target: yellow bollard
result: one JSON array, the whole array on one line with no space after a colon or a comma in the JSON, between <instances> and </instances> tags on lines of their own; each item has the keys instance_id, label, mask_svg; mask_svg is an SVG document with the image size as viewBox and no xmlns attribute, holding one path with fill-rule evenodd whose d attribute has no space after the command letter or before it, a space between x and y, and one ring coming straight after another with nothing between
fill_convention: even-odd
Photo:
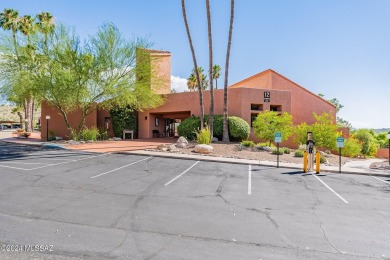
<instances>
[{"instance_id":1,"label":"yellow bollard","mask_svg":"<svg viewBox=\"0 0 390 260\"><path fill-rule=\"evenodd\" d=\"M320 172L320 153L318 150L316 153L316 174L319 174Z\"/></svg>"},{"instance_id":2,"label":"yellow bollard","mask_svg":"<svg viewBox=\"0 0 390 260\"><path fill-rule=\"evenodd\" d=\"M308 152L306 151L304 151L304 161L303 166L304 164L303 171L305 174L308 170L307 168L308 166L308 159L307 161L308 156Z\"/></svg>"}]
</instances>

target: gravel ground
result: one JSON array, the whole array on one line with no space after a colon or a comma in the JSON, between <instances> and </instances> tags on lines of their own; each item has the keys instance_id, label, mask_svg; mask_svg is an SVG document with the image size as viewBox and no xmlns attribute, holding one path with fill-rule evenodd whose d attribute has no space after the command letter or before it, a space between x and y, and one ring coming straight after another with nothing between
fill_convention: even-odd
<instances>
[{"instance_id":1,"label":"gravel ground","mask_svg":"<svg viewBox=\"0 0 390 260\"><path fill-rule=\"evenodd\" d=\"M230 143L228 144L219 142L211 144L214 148L214 152L210 155L214 156L231 158L250 159L265 161L277 161L277 155L274 155L270 152L264 151L260 151L256 148L244 148L241 150L239 150L239 143ZM294 150L290 148L290 154L279 155L280 162L293 163L303 163L303 158L294 156ZM176 153L191 154L197 154L193 152L194 148L197 143L192 142L185 148L177 148ZM339 165L339 155L332 155L324 154L324 155L328 161L325 165L335 166ZM342 165L349 161L359 160L346 157L342 157Z\"/></svg>"}]
</instances>

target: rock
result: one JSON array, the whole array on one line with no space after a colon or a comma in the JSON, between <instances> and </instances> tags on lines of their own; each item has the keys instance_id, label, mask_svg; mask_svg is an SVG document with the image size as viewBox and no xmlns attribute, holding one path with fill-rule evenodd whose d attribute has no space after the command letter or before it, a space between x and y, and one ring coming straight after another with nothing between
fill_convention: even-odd
<instances>
[{"instance_id":1,"label":"rock","mask_svg":"<svg viewBox=\"0 0 390 260\"><path fill-rule=\"evenodd\" d=\"M176 144L172 144L167 147L168 151L177 151L177 149L175 145Z\"/></svg>"},{"instance_id":2,"label":"rock","mask_svg":"<svg viewBox=\"0 0 390 260\"><path fill-rule=\"evenodd\" d=\"M164 147L165 148L167 149L165 145L163 144L161 144L157 146L157 150L158 150L162 151ZM166 151L166 150L165 149L165 151Z\"/></svg>"},{"instance_id":3,"label":"rock","mask_svg":"<svg viewBox=\"0 0 390 260\"><path fill-rule=\"evenodd\" d=\"M123 138L115 137L112 139L115 141L121 141L122 139Z\"/></svg>"},{"instance_id":4,"label":"rock","mask_svg":"<svg viewBox=\"0 0 390 260\"><path fill-rule=\"evenodd\" d=\"M213 152L213 147L209 145L201 144L199 144L195 146L195 150L193 150L197 153L205 154L209 154Z\"/></svg>"},{"instance_id":5,"label":"rock","mask_svg":"<svg viewBox=\"0 0 390 260\"><path fill-rule=\"evenodd\" d=\"M214 137L213 136L212 143L214 143L218 142L218 138Z\"/></svg>"},{"instance_id":6,"label":"rock","mask_svg":"<svg viewBox=\"0 0 390 260\"><path fill-rule=\"evenodd\" d=\"M56 136L55 139L58 140L63 140L63 138L61 137Z\"/></svg>"},{"instance_id":7,"label":"rock","mask_svg":"<svg viewBox=\"0 0 390 260\"><path fill-rule=\"evenodd\" d=\"M176 147L179 148L186 148L187 144L183 142L184 143L176 143Z\"/></svg>"},{"instance_id":8,"label":"rock","mask_svg":"<svg viewBox=\"0 0 390 260\"><path fill-rule=\"evenodd\" d=\"M181 136L180 136L177 141L176 143L178 144L179 143L183 143L188 144L188 142L185 137Z\"/></svg>"},{"instance_id":9,"label":"rock","mask_svg":"<svg viewBox=\"0 0 390 260\"><path fill-rule=\"evenodd\" d=\"M95 141L91 140L87 140L86 143L93 143Z\"/></svg>"},{"instance_id":10,"label":"rock","mask_svg":"<svg viewBox=\"0 0 390 260\"><path fill-rule=\"evenodd\" d=\"M79 143L79 142L72 140L68 142L70 143L68 144L73 145L78 145Z\"/></svg>"},{"instance_id":11,"label":"rock","mask_svg":"<svg viewBox=\"0 0 390 260\"><path fill-rule=\"evenodd\" d=\"M85 144L85 141L82 140L78 143L82 144Z\"/></svg>"}]
</instances>

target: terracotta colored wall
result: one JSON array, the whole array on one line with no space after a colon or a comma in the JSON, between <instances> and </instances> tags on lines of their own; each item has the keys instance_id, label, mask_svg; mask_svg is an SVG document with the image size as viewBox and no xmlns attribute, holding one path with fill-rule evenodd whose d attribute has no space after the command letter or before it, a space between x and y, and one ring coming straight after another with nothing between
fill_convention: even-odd
<instances>
[{"instance_id":1,"label":"terracotta colored wall","mask_svg":"<svg viewBox=\"0 0 390 260\"><path fill-rule=\"evenodd\" d=\"M151 56L151 65L152 73L156 76L152 77L151 84L151 88L156 92L154 93L163 94L169 94L171 91L171 84L170 80L171 74L171 70L170 66L171 62L171 54L165 53L152 53Z\"/></svg>"},{"instance_id":2,"label":"terracotta colored wall","mask_svg":"<svg viewBox=\"0 0 390 260\"><path fill-rule=\"evenodd\" d=\"M388 160L389 156L389 149L387 148L380 148L382 149L378 149L376 156L378 158L387 158Z\"/></svg>"},{"instance_id":3,"label":"terracotta colored wall","mask_svg":"<svg viewBox=\"0 0 390 260\"><path fill-rule=\"evenodd\" d=\"M97 112L97 127L100 129L106 129L105 121L105 117L110 117L110 122L108 126L108 128L109 128L107 132L110 138L115 136L113 131L112 124L112 119L110 115L109 111L105 110L100 110L100 108Z\"/></svg>"},{"instance_id":4,"label":"terracotta colored wall","mask_svg":"<svg viewBox=\"0 0 390 260\"><path fill-rule=\"evenodd\" d=\"M268 109L271 104L282 106L283 111L291 112L291 93L288 91L266 90L271 92L272 99L270 103L264 103L264 89L241 88L233 89L235 88L229 90L228 112L230 116L237 116L242 118L250 124L250 120L251 112L256 113L260 111L251 111L251 103L256 104L264 104L264 109ZM139 113L139 129L142 129L139 134L139 138L150 138L152 134L152 129L157 129L154 125L154 114L181 112L185 112L189 115L200 116L199 100L199 96L198 92L185 92L166 95L166 103L158 108L153 109ZM223 114L223 90L214 90L214 99L215 103L214 112L216 114ZM209 115L210 103L210 91L205 91L203 96L204 100L204 109L205 115ZM144 120L146 116L148 120Z\"/></svg>"},{"instance_id":5,"label":"terracotta colored wall","mask_svg":"<svg viewBox=\"0 0 390 260\"><path fill-rule=\"evenodd\" d=\"M55 136L64 137L62 138L69 137L69 133L64 120L57 109L48 105L46 102L42 102L41 107L41 137L44 141L47 138L46 133L46 117L48 114L51 118L49 121L49 131L53 129ZM81 120L81 114L80 110L76 110L68 115L69 122L72 128L77 128L79 123ZM87 116L85 124L87 128L97 126L97 112L96 110Z\"/></svg>"},{"instance_id":6,"label":"terracotta colored wall","mask_svg":"<svg viewBox=\"0 0 390 260\"><path fill-rule=\"evenodd\" d=\"M269 88L275 90L283 90L291 92L291 112L294 124L299 124L303 122L310 124L316 122L313 116L313 112L321 115L324 112L331 112L335 118L336 113L336 109L333 105L321 98L317 95L307 90L279 74L271 70L267 70L244 80L233 85L232 88L248 87L261 89L264 88ZM272 94L271 96L271 104L272 102Z\"/></svg>"}]
</instances>

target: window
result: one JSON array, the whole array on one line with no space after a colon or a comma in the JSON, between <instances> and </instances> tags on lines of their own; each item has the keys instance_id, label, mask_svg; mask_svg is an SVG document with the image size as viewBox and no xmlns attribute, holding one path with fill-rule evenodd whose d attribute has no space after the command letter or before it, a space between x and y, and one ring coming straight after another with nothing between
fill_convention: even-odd
<instances>
[{"instance_id":1,"label":"window","mask_svg":"<svg viewBox=\"0 0 390 260\"><path fill-rule=\"evenodd\" d=\"M252 125L256 118L258 114L254 113L251 113L251 122L250 127L253 127L253 125Z\"/></svg>"},{"instance_id":2,"label":"window","mask_svg":"<svg viewBox=\"0 0 390 260\"><path fill-rule=\"evenodd\" d=\"M274 111L281 112L282 110L282 106L280 105L271 105L270 107L270 111Z\"/></svg>"},{"instance_id":3,"label":"window","mask_svg":"<svg viewBox=\"0 0 390 260\"><path fill-rule=\"evenodd\" d=\"M263 111L263 105L261 104L251 104L251 110L256 111Z\"/></svg>"}]
</instances>

